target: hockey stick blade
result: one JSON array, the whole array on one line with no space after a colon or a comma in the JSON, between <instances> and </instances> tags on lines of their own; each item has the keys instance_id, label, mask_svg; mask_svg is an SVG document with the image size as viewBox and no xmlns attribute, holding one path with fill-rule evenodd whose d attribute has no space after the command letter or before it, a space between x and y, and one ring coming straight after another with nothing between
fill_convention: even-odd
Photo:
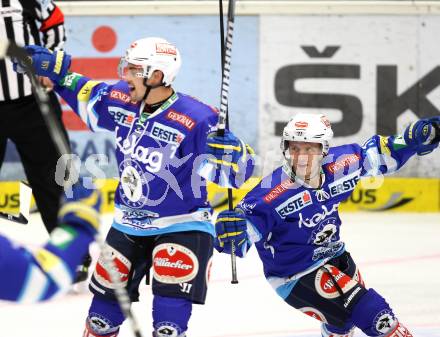
<instances>
[{"instance_id":1,"label":"hockey stick blade","mask_svg":"<svg viewBox=\"0 0 440 337\"><path fill-rule=\"evenodd\" d=\"M32 193L32 190L28 184L22 181L20 183L20 189L19 198L20 202L19 211L19 215L10 214L8 213L0 212L0 218L21 224L28 224L29 215L30 211L30 205Z\"/></svg>"},{"instance_id":2,"label":"hockey stick blade","mask_svg":"<svg viewBox=\"0 0 440 337\"><path fill-rule=\"evenodd\" d=\"M28 218L27 218L22 214L21 213L18 215L14 215L2 212L0 212L0 218L8 221L15 222L20 224L24 224L24 225L28 224Z\"/></svg>"},{"instance_id":3,"label":"hockey stick blade","mask_svg":"<svg viewBox=\"0 0 440 337\"><path fill-rule=\"evenodd\" d=\"M32 194L32 190L30 186L22 180L20 183L20 193L19 197L20 203L20 214L21 216L22 214L25 219L27 224L27 219L29 219L30 210Z\"/></svg>"}]
</instances>

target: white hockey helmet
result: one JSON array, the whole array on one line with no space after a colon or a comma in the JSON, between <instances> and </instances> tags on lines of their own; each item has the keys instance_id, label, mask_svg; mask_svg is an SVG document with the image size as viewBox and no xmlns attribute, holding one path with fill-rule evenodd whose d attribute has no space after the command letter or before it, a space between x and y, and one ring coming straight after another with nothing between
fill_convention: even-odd
<instances>
[{"instance_id":1,"label":"white hockey helmet","mask_svg":"<svg viewBox=\"0 0 440 337\"><path fill-rule=\"evenodd\" d=\"M181 66L181 57L178 48L163 38L153 37L140 39L132 43L130 47L126 51L125 56L121 58L121 60L118 71L121 78L123 78L128 68L128 64L131 64L139 66L139 71L134 75L137 77L150 78L154 71L159 70L164 74L163 80L164 86L170 86L174 81Z\"/></svg>"},{"instance_id":2,"label":"white hockey helmet","mask_svg":"<svg viewBox=\"0 0 440 337\"><path fill-rule=\"evenodd\" d=\"M329 143L333 137L333 132L331 128L331 125L328 119L324 114L302 113L298 113L292 118L284 128L281 143L281 150L286 158L286 151L289 145L288 142L291 141L305 142L318 143L322 144L322 149L323 155L328 154L329 148Z\"/></svg>"}]
</instances>

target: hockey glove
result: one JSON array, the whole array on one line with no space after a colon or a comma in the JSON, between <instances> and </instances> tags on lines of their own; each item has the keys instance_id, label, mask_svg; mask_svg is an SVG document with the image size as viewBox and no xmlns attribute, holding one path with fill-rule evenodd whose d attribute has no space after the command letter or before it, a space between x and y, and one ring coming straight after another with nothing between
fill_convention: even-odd
<instances>
[{"instance_id":1,"label":"hockey glove","mask_svg":"<svg viewBox=\"0 0 440 337\"><path fill-rule=\"evenodd\" d=\"M416 149L418 155L423 155L427 154L431 152L438 147L440 139L440 117L433 117L419 120L413 123L406 128L404 132L404 140L407 145Z\"/></svg>"},{"instance_id":2,"label":"hockey glove","mask_svg":"<svg viewBox=\"0 0 440 337\"><path fill-rule=\"evenodd\" d=\"M240 257L244 257L249 247L248 240L248 235L246 231L247 227L246 217L243 213L235 211L222 211L218 216L215 224L216 236L215 248L220 252L231 254L232 250L232 245L234 245L236 255Z\"/></svg>"},{"instance_id":3,"label":"hockey glove","mask_svg":"<svg viewBox=\"0 0 440 337\"><path fill-rule=\"evenodd\" d=\"M102 199L99 190L95 189L88 189L83 186L83 181L81 180L72 187L73 193L71 197L64 199L63 205L59 211L58 216L58 223L75 226L80 226L90 231L93 235L99 230L100 222L99 211Z\"/></svg>"},{"instance_id":4,"label":"hockey glove","mask_svg":"<svg viewBox=\"0 0 440 337\"><path fill-rule=\"evenodd\" d=\"M61 81L67 73L71 63L71 56L59 50L53 52L43 47L36 45L32 45L24 47L32 60L32 64L37 75L47 77L58 84ZM16 59L12 59L14 70L19 73L23 73L26 71L21 63Z\"/></svg>"},{"instance_id":5,"label":"hockey glove","mask_svg":"<svg viewBox=\"0 0 440 337\"><path fill-rule=\"evenodd\" d=\"M207 139L206 153L212 156L209 161L216 165L223 166L227 168L232 168L234 172L238 172L239 168L238 163L240 159L245 159L241 157L246 156L246 151L247 149L245 144L231 133L229 130L225 130L224 136L219 136L215 133L210 134Z\"/></svg>"}]
</instances>

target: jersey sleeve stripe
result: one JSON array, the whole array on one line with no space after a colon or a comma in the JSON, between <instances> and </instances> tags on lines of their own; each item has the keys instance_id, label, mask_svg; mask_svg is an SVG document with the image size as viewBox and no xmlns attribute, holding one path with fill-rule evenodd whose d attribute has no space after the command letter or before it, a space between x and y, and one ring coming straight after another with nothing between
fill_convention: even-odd
<instances>
[{"instance_id":1,"label":"jersey sleeve stripe","mask_svg":"<svg viewBox=\"0 0 440 337\"><path fill-rule=\"evenodd\" d=\"M42 299L49 285L47 277L41 270L34 265L30 265L27 272L22 288L21 292L17 298L17 302L28 303L32 303L37 302Z\"/></svg>"}]
</instances>

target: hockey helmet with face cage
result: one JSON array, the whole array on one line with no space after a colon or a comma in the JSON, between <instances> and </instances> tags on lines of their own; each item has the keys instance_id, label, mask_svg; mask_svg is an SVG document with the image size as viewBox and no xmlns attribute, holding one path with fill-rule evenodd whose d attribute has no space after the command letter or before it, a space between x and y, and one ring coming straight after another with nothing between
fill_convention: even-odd
<instances>
[{"instance_id":1,"label":"hockey helmet with face cage","mask_svg":"<svg viewBox=\"0 0 440 337\"><path fill-rule=\"evenodd\" d=\"M163 73L163 84L168 87L172 84L176 77L181 65L181 58L179 50L165 39L156 37L150 37L138 40L132 43L130 47L126 51L125 56L121 58L118 71L120 77L124 78L129 70L134 75L132 76L144 78L150 78L154 71L158 70Z\"/></svg>"},{"instance_id":2,"label":"hockey helmet with face cage","mask_svg":"<svg viewBox=\"0 0 440 337\"><path fill-rule=\"evenodd\" d=\"M317 143L322 144L322 149L323 155L328 154L329 148L329 143L333 137L333 132L331 128L331 125L328 119L324 114L302 113L298 113L292 118L284 128L281 143L281 150L286 158L286 152L289 146L289 141Z\"/></svg>"}]
</instances>

